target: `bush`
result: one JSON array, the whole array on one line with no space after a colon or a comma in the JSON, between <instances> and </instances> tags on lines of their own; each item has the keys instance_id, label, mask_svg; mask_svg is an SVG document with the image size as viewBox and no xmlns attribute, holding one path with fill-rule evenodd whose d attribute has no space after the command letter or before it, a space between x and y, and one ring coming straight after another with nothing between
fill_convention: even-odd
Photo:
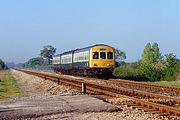
<instances>
[{"instance_id":1,"label":"bush","mask_svg":"<svg viewBox=\"0 0 180 120\"><path fill-rule=\"evenodd\" d=\"M2 60L0 58L0 70L7 69L8 69L8 68Z\"/></svg>"},{"instance_id":2,"label":"bush","mask_svg":"<svg viewBox=\"0 0 180 120\"><path fill-rule=\"evenodd\" d=\"M150 80L148 81L160 81L163 75L163 71L159 68L152 67L148 67L147 70L146 72L145 70L145 75L144 76Z\"/></svg>"},{"instance_id":3,"label":"bush","mask_svg":"<svg viewBox=\"0 0 180 120\"><path fill-rule=\"evenodd\" d=\"M165 81L175 81L177 76L177 73L174 69L170 68L168 69L167 69L163 72L165 73L162 79L160 80Z\"/></svg>"},{"instance_id":4,"label":"bush","mask_svg":"<svg viewBox=\"0 0 180 120\"><path fill-rule=\"evenodd\" d=\"M32 58L28 60L29 61L25 63L25 67L28 68L33 68L33 69L37 67L38 66L40 66L44 64L44 59L41 57L35 57L37 58Z\"/></svg>"},{"instance_id":5,"label":"bush","mask_svg":"<svg viewBox=\"0 0 180 120\"><path fill-rule=\"evenodd\" d=\"M145 77L150 81L157 81L161 80L161 79L163 75L163 68L162 67L158 67L155 65L143 64L145 63L140 62L139 69L138 67L139 71L139 76L141 76Z\"/></svg>"},{"instance_id":6,"label":"bush","mask_svg":"<svg viewBox=\"0 0 180 120\"><path fill-rule=\"evenodd\" d=\"M146 66L141 66L143 65L139 63L141 62L137 63L126 64L126 65L115 68L114 72L113 70L113 75L117 77L127 78L139 80L157 81L159 81L163 75L161 74L163 73L162 69L159 69L154 67Z\"/></svg>"},{"instance_id":7,"label":"bush","mask_svg":"<svg viewBox=\"0 0 180 120\"><path fill-rule=\"evenodd\" d=\"M176 79L176 77L180 69L180 62L173 53L162 56L159 50L158 45L159 44L155 43L151 46L151 45L149 42L146 46L142 55L142 59L139 62L131 64L126 64L115 69L113 73L113 75L117 76L118 77L126 77L126 78L130 77L135 77L140 79L142 78L146 78L150 81L158 81L162 80L167 81L175 81Z\"/></svg>"},{"instance_id":8,"label":"bush","mask_svg":"<svg viewBox=\"0 0 180 120\"><path fill-rule=\"evenodd\" d=\"M113 71L113 75L117 77L121 77L125 78L136 79L141 80L143 78L144 80L153 81L175 81L176 79L176 77L180 69L180 65L179 61L176 57L176 56L172 54L165 55L165 58L161 61L151 64L140 61L136 63L132 63L126 64L122 66L118 67Z\"/></svg>"},{"instance_id":9,"label":"bush","mask_svg":"<svg viewBox=\"0 0 180 120\"><path fill-rule=\"evenodd\" d=\"M175 81L180 68L180 64L178 58L177 60L176 56L171 53L172 54L166 54L165 57L164 64L165 66L164 71L164 75L161 79L161 80L170 81Z\"/></svg>"},{"instance_id":10,"label":"bush","mask_svg":"<svg viewBox=\"0 0 180 120\"><path fill-rule=\"evenodd\" d=\"M122 66L115 68L114 72L113 70L113 75L117 77L137 77L138 75L138 71L137 67L138 67L137 63L133 63L129 64L126 64Z\"/></svg>"}]
</instances>

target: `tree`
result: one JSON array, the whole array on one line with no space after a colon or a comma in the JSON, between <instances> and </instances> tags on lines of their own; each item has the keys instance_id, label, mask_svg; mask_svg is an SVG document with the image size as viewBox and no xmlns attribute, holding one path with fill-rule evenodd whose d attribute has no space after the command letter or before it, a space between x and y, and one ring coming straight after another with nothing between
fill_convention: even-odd
<instances>
[{"instance_id":1,"label":"tree","mask_svg":"<svg viewBox=\"0 0 180 120\"><path fill-rule=\"evenodd\" d=\"M158 44L156 43L153 44L151 48L151 44L149 42L145 47L144 51L142 55L142 64L145 64L149 66L156 66L161 60L162 59L161 54L159 50Z\"/></svg>"},{"instance_id":2,"label":"tree","mask_svg":"<svg viewBox=\"0 0 180 120\"><path fill-rule=\"evenodd\" d=\"M47 46L44 46L42 50L40 52L40 56L41 56L47 59L49 64L51 63L51 60L56 51L56 47L55 49L54 47L50 45L45 45Z\"/></svg>"},{"instance_id":3,"label":"tree","mask_svg":"<svg viewBox=\"0 0 180 120\"><path fill-rule=\"evenodd\" d=\"M177 66L179 61L176 57L177 56L172 53L169 54L165 54L165 63L166 67L170 68L174 68L176 69L179 67Z\"/></svg>"},{"instance_id":4,"label":"tree","mask_svg":"<svg viewBox=\"0 0 180 120\"><path fill-rule=\"evenodd\" d=\"M32 58L27 61L29 62L26 62L25 67L29 68L33 68L37 66L40 66L44 64L44 59L41 57L35 57L37 58Z\"/></svg>"},{"instance_id":5,"label":"tree","mask_svg":"<svg viewBox=\"0 0 180 120\"><path fill-rule=\"evenodd\" d=\"M7 69L8 68L2 60L0 58L0 70Z\"/></svg>"},{"instance_id":6,"label":"tree","mask_svg":"<svg viewBox=\"0 0 180 120\"><path fill-rule=\"evenodd\" d=\"M126 56L125 52L120 50L121 49L116 48L115 51L115 60L119 63L123 61L125 58L126 60Z\"/></svg>"},{"instance_id":7,"label":"tree","mask_svg":"<svg viewBox=\"0 0 180 120\"><path fill-rule=\"evenodd\" d=\"M153 63L153 54L151 46L150 42L149 44L148 42L144 49L142 56L142 64L144 64L149 65Z\"/></svg>"},{"instance_id":8,"label":"tree","mask_svg":"<svg viewBox=\"0 0 180 120\"><path fill-rule=\"evenodd\" d=\"M170 53L171 54L166 54L165 56L164 65L165 63L165 68L163 74L164 72L164 78L163 76L162 80L170 81L172 81L176 80L176 78L180 68L178 59L176 57L174 54Z\"/></svg>"},{"instance_id":9,"label":"tree","mask_svg":"<svg viewBox=\"0 0 180 120\"><path fill-rule=\"evenodd\" d=\"M163 66L160 60L161 60L161 55L159 51L159 48L157 43L154 43L152 47L151 48L151 44L150 43L146 43L148 44L146 45L142 55L142 60L140 62L140 67L139 67L140 69L139 70L141 75L146 77L150 80L153 81L160 80L162 76L162 67L160 66Z\"/></svg>"},{"instance_id":10,"label":"tree","mask_svg":"<svg viewBox=\"0 0 180 120\"><path fill-rule=\"evenodd\" d=\"M156 63L161 60L162 56L161 58L161 52L160 54L159 48L157 43L154 43L152 47L153 55L153 62Z\"/></svg>"},{"instance_id":11,"label":"tree","mask_svg":"<svg viewBox=\"0 0 180 120\"><path fill-rule=\"evenodd\" d=\"M122 60L126 59L126 55L125 52L120 50L121 49L116 48L115 50L115 54L116 66L120 66L120 65L124 64L126 63ZM123 64L121 64L121 63L122 63Z\"/></svg>"}]
</instances>

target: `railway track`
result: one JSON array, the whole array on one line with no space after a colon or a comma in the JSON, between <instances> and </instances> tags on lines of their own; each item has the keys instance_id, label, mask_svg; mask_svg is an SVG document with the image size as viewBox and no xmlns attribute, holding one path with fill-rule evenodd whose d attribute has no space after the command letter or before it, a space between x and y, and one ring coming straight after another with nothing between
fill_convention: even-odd
<instances>
[{"instance_id":1,"label":"railway track","mask_svg":"<svg viewBox=\"0 0 180 120\"><path fill-rule=\"evenodd\" d=\"M179 98L180 96L180 88L173 87L167 86L163 86L155 84L151 84L147 83L137 82L128 80L116 79L107 79L109 80L103 79L92 78L80 77L84 80L87 81L87 79L93 81L104 81L100 83L114 86L121 87L122 87L130 89L139 90L152 93L160 94L168 96L176 97Z\"/></svg>"},{"instance_id":2,"label":"railway track","mask_svg":"<svg viewBox=\"0 0 180 120\"><path fill-rule=\"evenodd\" d=\"M28 74L35 75L42 78L52 80L58 83L58 84L62 83L66 84L71 85L79 89L83 89L84 92L88 91L90 92L94 92L100 94L102 94L113 97L122 97L130 99L133 103L139 106L142 106L146 108L151 109L165 113L169 114L174 115L180 116L180 111L179 107L180 103L180 99L175 98L157 94L141 91L130 89L125 88L121 87L114 87L112 86L99 84L91 82L84 81L80 79L76 79L64 77L57 75L50 74L46 73L40 73L33 71L23 70L17 70L24 72ZM156 99L166 100L165 101L161 103L153 101L154 97Z\"/></svg>"},{"instance_id":3,"label":"railway track","mask_svg":"<svg viewBox=\"0 0 180 120\"><path fill-rule=\"evenodd\" d=\"M107 81L105 82L110 82L116 84L123 85L133 88L133 87L144 90L150 92L150 91L154 93L159 93L160 90L162 94L162 92L164 93L168 93L168 95L173 96L180 96L180 88L165 86L163 86L155 84L151 84L139 82L123 80L111 79L110 79Z\"/></svg>"}]
</instances>

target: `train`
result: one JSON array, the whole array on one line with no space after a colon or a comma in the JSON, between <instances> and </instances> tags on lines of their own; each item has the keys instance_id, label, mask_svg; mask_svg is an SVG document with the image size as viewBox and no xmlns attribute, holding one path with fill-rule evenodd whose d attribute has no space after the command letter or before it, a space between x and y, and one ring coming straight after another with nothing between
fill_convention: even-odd
<instances>
[{"instance_id":1,"label":"train","mask_svg":"<svg viewBox=\"0 0 180 120\"><path fill-rule=\"evenodd\" d=\"M86 47L79 49L72 50L59 54L53 56L53 66L54 72L64 74L76 75L80 76L97 77L106 77L111 76L113 71L115 67L115 49L112 47L108 45L102 44L97 44L95 45L94 45Z\"/></svg>"}]
</instances>

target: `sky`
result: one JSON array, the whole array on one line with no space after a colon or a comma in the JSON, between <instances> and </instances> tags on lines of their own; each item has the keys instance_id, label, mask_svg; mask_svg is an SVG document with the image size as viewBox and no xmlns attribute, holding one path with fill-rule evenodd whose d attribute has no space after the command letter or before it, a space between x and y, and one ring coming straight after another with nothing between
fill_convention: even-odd
<instances>
[{"instance_id":1,"label":"sky","mask_svg":"<svg viewBox=\"0 0 180 120\"><path fill-rule=\"evenodd\" d=\"M180 59L180 0L28 0L0 0L0 58L5 61L18 63L28 61L30 58L39 56L41 48L42 50L44 45L51 45L58 49L57 50L56 54L64 52L73 49L86 47L91 45L103 43L120 49L125 52L127 57L126 62L134 62L141 58L142 53L145 46L149 41L152 44L157 41L162 54L173 53Z\"/></svg>"}]
</instances>

